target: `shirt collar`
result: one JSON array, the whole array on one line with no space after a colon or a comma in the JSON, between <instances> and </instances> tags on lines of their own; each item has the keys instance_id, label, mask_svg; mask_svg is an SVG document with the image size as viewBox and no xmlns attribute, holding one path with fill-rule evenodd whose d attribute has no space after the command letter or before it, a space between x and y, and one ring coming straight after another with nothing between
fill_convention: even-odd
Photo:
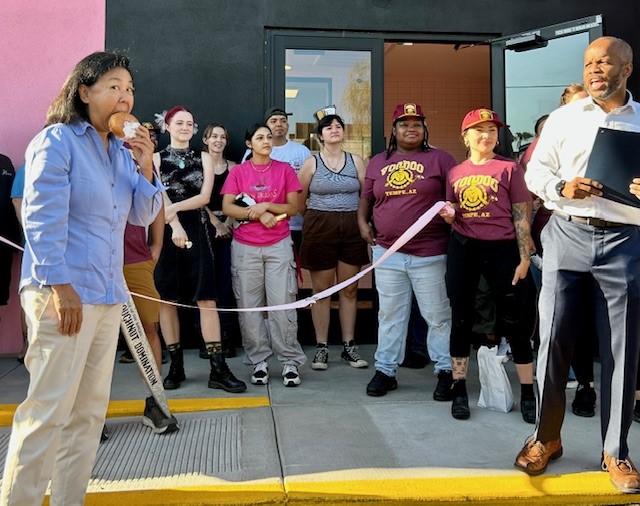
<instances>
[{"instance_id":1,"label":"shirt collar","mask_svg":"<svg viewBox=\"0 0 640 506\"><path fill-rule=\"evenodd\" d=\"M86 134L88 130L92 130L98 136L97 132L93 126L87 120L82 119L78 121L71 124L70 125L71 130L78 136L82 136ZM123 141L112 134L109 134L110 143L115 142L117 147L121 147L125 144Z\"/></svg>"},{"instance_id":2,"label":"shirt collar","mask_svg":"<svg viewBox=\"0 0 640 506\"><path fill-rule=\"evenodd\" d=\"M626 92L627 100L625 104L614 110L624 111L629 108L636 114L640 114L640 104L634 101L632 94L628 89ZM597 109L601 110L600 108L590 96L583 99L583 110L593 110Z\"/></svg>"}]
</instances>

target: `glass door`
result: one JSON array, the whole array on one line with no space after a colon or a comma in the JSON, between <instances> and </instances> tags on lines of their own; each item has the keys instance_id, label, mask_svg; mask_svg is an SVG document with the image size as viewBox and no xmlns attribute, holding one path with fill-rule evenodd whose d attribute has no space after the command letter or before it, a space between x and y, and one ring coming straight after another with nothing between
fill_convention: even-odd
<instances>
[{"instance_id":1,"label":"glass door","mask_svg":"<svg viewBox=\"0 0 640 506\"><path fill-rule=\"evenodd\" d=\"M560 97L565 87L573 83L582 83L583 52L591 41L602 35L602 16L598 15L500 38L492 42L491 56L492 66L492 99L494 109L503 116L509 128L501 132L501 143L514 154L530 143L534 135L534 125L538 118L551 112L559 106Z\"/></svg>"},{"instance_id":2,"label":"glass door","mask_svg":"<svg viewBox=\"0 0 640 506\"><path fill-rule=\"evenodd\" d=\"M285 107L292 115L289 119L290 128L289 135L291 140L305 144L314 153L320 149L314 130L315 123L314 112L326 106L335 105L337 112L345 121L345 150L360 155L365 159L384 148L383 125L383 78L382 65L383 41L361 37L347 38L275 34L272 36L273 50L271 54L274 69L271 75L271 85L266 98L271 104Z\"/></svg>"}]
</instances>

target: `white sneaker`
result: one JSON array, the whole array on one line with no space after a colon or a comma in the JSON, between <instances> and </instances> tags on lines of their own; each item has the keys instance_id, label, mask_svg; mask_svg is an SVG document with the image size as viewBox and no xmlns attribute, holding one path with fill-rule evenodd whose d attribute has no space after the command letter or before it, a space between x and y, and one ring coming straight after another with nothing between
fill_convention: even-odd
<instances>
[{"instance_id":1,"label":"white sneaker","mask_svg":"<svg viewBox=\"0 0 640 506\"><path fill-rule=\"evenodd\" d=\"M262 361L255 365L253 373L250 380L252 384L257 385L265 385L269 382L268 366L266 361Z\"/></svg>"},{"instance_id":2,"label":"white sneaker","mask_svg":"<svg viewBox=\"0 0 640 506\"><path fill-rule=\"evenodd\" d=\"M297 367L294 365L288 364L284 365L282 373L283 377L283 382L286 387L294 387L300 384L301 382Z\"/></svg>"}]
</instances>

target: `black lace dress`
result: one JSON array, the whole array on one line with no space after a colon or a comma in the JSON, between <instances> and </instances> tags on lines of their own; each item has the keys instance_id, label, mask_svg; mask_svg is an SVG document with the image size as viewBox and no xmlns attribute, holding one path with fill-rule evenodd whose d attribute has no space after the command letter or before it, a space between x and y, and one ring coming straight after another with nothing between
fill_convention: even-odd
<instances>
[{"instance_id":1,"label":"black lace dress","mask_svg":"<svg viewBox=\"0 0 640 506\"><path fill-rule=\"evenodd\" d=\"M213 246L216 231L210 223L204 208L178 212L178 218L188 238L193 244L190 249L182 249L175 246L172 240L172 228L166 224L162 251L154 275L156 286L163 300L191 302L202 300L217 300ZM160 152L160 175L170 200L174 203L188 199L199 194L203 183L203 172L201 154L191 148L177 149L168 146Z\"/></svg>"}]
</instances>

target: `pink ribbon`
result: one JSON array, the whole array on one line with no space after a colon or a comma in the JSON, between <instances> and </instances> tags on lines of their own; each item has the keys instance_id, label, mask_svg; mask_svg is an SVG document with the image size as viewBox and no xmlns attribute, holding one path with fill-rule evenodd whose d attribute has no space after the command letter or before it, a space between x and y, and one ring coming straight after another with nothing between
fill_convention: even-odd
<instances>
[{"instance_id":1,"label":"pink ribbon","mask_svg":"<svg viewBox=\"0 0 640 506\"><path fill-rule=\"evenodd\" d=\"M278 305L253 308L200 308L197 306L182 304L174 302L166 301L130 291L130 295L178 307L194 309L203 309L222 312L253 312L276 311L305 308L323 299L328 297L362 278L368 273L384 262L391 255L396 252L410 240L431 221L440 210L445 206L445 202L439 201L421 215L419 219L402 234L387 250L377 261L350 278L327 289L300 300L290 303ZM25 249L1 236L0 241L5 243L21 251Z\"/></svg>"}]
</instances>

